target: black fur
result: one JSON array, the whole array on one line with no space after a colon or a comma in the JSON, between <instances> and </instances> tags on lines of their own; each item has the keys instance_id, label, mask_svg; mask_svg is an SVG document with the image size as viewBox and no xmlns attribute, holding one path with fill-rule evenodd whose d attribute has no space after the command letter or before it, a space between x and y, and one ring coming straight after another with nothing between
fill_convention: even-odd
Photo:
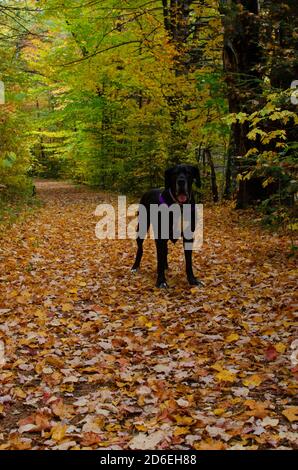
<instances>
[{"instance_id":1,"label":"black fur","mask_svg":"<svg viewBox=\"0 0 298 470\"><path fill-rule=\"evenodd\" d=\"M151 223L150 216L150 205L154 204L159 205L163 203L170 207L174 204L179 204L182 214L184 204L191 204L194 208L195 202L192 191L192 185L194 181L199 188L201 184L200 179L200 174L198 168L190 165L178 165L165 170L165 189L153 189L145 193L139 202L145 207L147 212L146 219L142 221L146 233L139 235L137 239L137 252L132 271L136 272L139 268L143 253L143 242ZM159 234L155 234L155 239L157 254L157 277L156 286L160 288L166 288L167 284L165 276L165 271L168 267L167 254L168 256L168 241L170 240L174 243L178 240L174 238L173 223L173 217L170 216L169 231L169 235L168 239L162 239ZM185 250L185 244L193 241L183 238L186 267L186 273L189 284L194 285L203 285L194 275L192 267L192 250ZM191 217L191 228L193 232L195 228L194 224L195 220L194 216ZM139 229L141 221L139 212Z\"/></svg>"}]
</instances>

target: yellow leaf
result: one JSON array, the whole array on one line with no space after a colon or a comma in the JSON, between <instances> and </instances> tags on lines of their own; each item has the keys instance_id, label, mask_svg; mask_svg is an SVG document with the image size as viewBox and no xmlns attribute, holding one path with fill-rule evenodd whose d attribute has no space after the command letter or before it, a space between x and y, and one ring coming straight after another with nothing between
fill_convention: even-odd
<instances>
[{"instance_id":1,"label":"yellow leaf","mask_svg":"<svg viewBox=\"0 0 298 470\"><path fill-rule=\"evenodd\" d=\"M28 300L28 299L24 294L17 297L17 302L21 304L27 304Z\"/></svg>"},{"instance_id":2,"label":"yellow leaf","mask_svg":"<svg viewBox=\"0 0 298 470\"><path fill-rule=\"evenodd\" d=\"M45 312L39 309L38 308L34 314L34 316L35 316L40 320L44 322L46 318L46 316Z\"/></svg>"},{"instance_id":3,"label":"yellow leaf","mask_svg":"<svg viewBox=\"0 0 298 470\"><path fill-rule=\"evenodd\" d=\"M135 424L135 427L138 431L145 432L148 430L147 426L141 424L137 424L136 426Z\"/></svg>"},{"instance_id":4,"label":"yellow leaf","mask_svg":"<svg viewBox=\"0 0 298 470\"><path fill-rule=\"evenodd\" d=\"M62 304L62 311L65 312L70 312L73 308L72 304L68 303L64 303L66 304Z\"/></svg>"},{"instance_id":5,"label":"yellow leaf","mask_svg":"<svg viewBox=\"0 0 298 470\"><path fill-rule=\"evenodd\" d=\"M187 416L174 415L175 421L176 419L177 424L182 425L191 425L194 421L195 420L191 417Z\"/></svg>"},{"instance_id":6,"label":"yellow leaf","mask_svg":"<svg viewBox=\"0 0 298 470\"><path fill-rule=\"evenodd\" d=\"M41 374L44 366L44 362L38 362L35 366L35 370L37 374Z\"/></svg>"},{"instance_id":7,"label":"yellow leaf","mask_svg":"<svg viewBox=\"0 0 298 470\"><path fill-rule=\"evenodd\" d=\"M72 288L68 290L68 292L73 294L77 294L78 290L77 288Z\"/></svg>"},{"instance_id":8,"label":"yellow leaf","mask_svg":"<svg viewBox=\"0 0 298 470\"><path fill-rule=\"evenodd\" d=\"M60 387L60 391L63 392L71 392L69 393L73 392L74 388L74 385L72 384L62 384Z\"/></svg>"},{"instance_id":9,"label":"yellow leaf","mask_svg":"<svg viewBox=\"0 0 298 470\"><path fill-rule=\"evenodd\" d=\"M298 421L298 406L291 406L282 411L282 414L291 422Z\"/></svg>"},{"instance_id":10,"label":"yellow leaf","mask_svg":"<svg viewBox=\"0 0 298 470\"><path fill-rule=\"evenodd\" d=\"M127 384L128 383L124 382L117 381L116 383L119 388L122 388L126 386Z\"/></svg>"},{"instance_id":11,"label":"yellow leaf","mask_svg":"<svg viewBox=\"0 0 298 470\"><path fill-rule=\"evenodd\" d=\"M122 427L118 424L109 424L106 426L106 430L109 432L113 432L114 431L118 432L121 428Z\"/></svg>"},{"instance_id":12,"label":"yellow leaf","mask_svg":"<svg viewBox=\"0 0 298 470\"><path fill-rule=\"evenodd\" d=\"M140 324L145 326L148 322L148 318L146 316L142 315L140 315L137 320Z\"/></svg>"},{"instance_id":13,"label":"yellow leaf","mask_svg":"<svg viewBox=\"0 0 298 470\"><path fill-rule=\"evenodd\" d=\"M14 396L20 398L26 398L26 394L21 388L17 387L14 391Z\"/></svg>"},{"instance_id":14,"label":"yellow leaf","mask_svg":"<svg viewBox=\"0 0 298 470\"><path fill-rule=\"evenodd\" d=\"M51 365L60 369L64 367L65 364L64 364L63 360L59 358L56 356L50 356L45 359L47 363Z\"/></svg>"},{"instance_id":15,"label":"yellow leaf","mask_svg":"<svg viewBox=\"0 0 298 470\"><path fill-rule=\"evenodd\" d=\"M198 288L191 288L190 291L192 295L194 295L198 293Z\"/></svg>"},{"instance_id":16,"label":"yellow leaf","mask_svg":"<svg viewBox=\"0 0 298 470\"><path fill-rule=\"evenodd\" d=\"M225 369L221 369L223 370L216 374L216 376L217 380L222 381L234 382L236 379L236 374L228 370Z\"/></svg>"},{"instance_id":17,"label":"yellow leaf","mask_svg":"<svg viewBox=\"0 0 298 470\"><path fill-rule=\"evenodd\" d=\"M271 336L275 334L276 333L275 330L271 329L269 329L263 332L265 333L262 334L269 336Z\"/></svg>"},{"instance_id":18,"label":"yellow leaf","mask_svg":"<svg viewBox=\"0 0 298 470\"><path fill-rule=\"evenodd\" d=\"M275 346L276 351L280 353L284 353L287 348L287 346L285 344L281 343L277 343Z\"/></svg>"},{"instance_id":19,"label":"yellow leaf","mask_svg":"<svg viewBox=\"0 0 298 470\"><path fill-rule=\"evenodd\" d=\"M248 387L253 388L259 386L263 381L263 380L259 375L255 374L243 380L243 384Z\"/></svg>"},{"instance_id":20,"label":"yellow leaf","mask_svg":"<svg viewBox=\"0 0 298 470\"><path fill-rule=\"evenodd\" d=\"M213 412L216 416L218 416L222 415L225 411L225 409L223 408L216 408L218 409L214 409Z\"/></svg>"},{"instance_id":21,"label":"yellow leaf","mask_svg":"<svg viewBox=\"0 0 298 470\"><path fill-rule=\"evenodd\" d=\"M232 342L237 341L239 339L239 335L237 333L233 333L229 335L228 335L225 340L225 341L229 343Z\"/></svg>"},{"instance_id":22,"label":"yellow leaf","mask_svg":"<svg viewBox=\"0 0 298 470\"><path fill-rule=\"evenodd\" d=\"M51 431L51 436L53 440L57 441L61 441L64 437L66 433L67 427L67 425L64 425L60 423L59 423L53 427Z\"/></svg>"},{"instance_id":23,"label":"yellow leaf","mask_svg":"<svg viewBox=\"0 0 298 470\"><path fill-rule=\"evenodd\" d=\"M241 325L246 331L249 331L250 327L249 327L248 323L244 322L242 322Z\"/></svg>"},{"instance_id":24,"label":"yellow leaf","mask_svg":"<svg viewBox=\"0 0 298 470\"><path fill-rule=\"evenodd\" d=\"M189 434L189 428L185 427L177 427L174 431L174 435L177 436L182 435Z\"/></svg>"}]
</instances>

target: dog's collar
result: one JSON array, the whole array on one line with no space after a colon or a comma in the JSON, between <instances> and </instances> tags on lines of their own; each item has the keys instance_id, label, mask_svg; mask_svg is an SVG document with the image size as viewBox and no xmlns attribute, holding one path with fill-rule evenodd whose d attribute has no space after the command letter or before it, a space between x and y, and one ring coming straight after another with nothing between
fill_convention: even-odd
<instances>
[{"instance_id":1,"label":"dog's collar","mask_svg":"<svg viewBox=\"0 0 298 470\"><path fill-rule=\"evenodd\" d=\"M166 200L164 195L165 191L160 193L159 196L159 204L167 204L165 205L169 206L173 203L179 204L182 208L183 204L180 204L174 197L170 189L168 191L170 198L171 196L172 202L169 202ZM193 210L194 203L192 202L188 202L191 204Z\"/></svg>"},{"instance_id":2,"label":"dog's collar","mask_svg":"<svg viewBox=\"0 0 298 470\"><path fill-rule=\"evenodd\" d=\"M181 204L176 199L172 193L171 189L169 189L169 193L171 197L174 202L179 204L180 206Z\"/></svg>"}]
</instances>

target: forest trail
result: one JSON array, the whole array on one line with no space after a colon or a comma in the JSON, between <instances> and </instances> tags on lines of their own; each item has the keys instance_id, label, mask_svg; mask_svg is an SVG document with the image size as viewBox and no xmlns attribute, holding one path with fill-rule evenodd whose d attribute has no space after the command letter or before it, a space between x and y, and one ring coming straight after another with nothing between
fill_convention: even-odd
<instances>
[{"instance_id":1,"label":"forest trail","mask_svg":"<svg viewBox=\"0 0 298 470\"><path fill-rule=\"evenodd\" d=\"M0 248L0 337L4 356L0 370L0 449L145 448L161 449L292 448L298 440L295 431L298 407L294 406L296 370L291 348L294 337L294 310L293 301L295 285L294 260L288 257L289 239L260 231L254 222L244 223L240 214L222 205L205 209L204 247L194 255L194 266L199 278L205 282L205 288L191 288L186 284L182 245L170 246L168 279L170 287L167 291L154 288L156 263L153 241L146 241L141 273L134 275L130 273L136 246L132 240L100 241L95 237L96 218L93 211L100 202L116 202L116 197L59 182L37 182L37 191L45 205L28 219L18 222L5 232Z\"/></svg>"}]
</instances>

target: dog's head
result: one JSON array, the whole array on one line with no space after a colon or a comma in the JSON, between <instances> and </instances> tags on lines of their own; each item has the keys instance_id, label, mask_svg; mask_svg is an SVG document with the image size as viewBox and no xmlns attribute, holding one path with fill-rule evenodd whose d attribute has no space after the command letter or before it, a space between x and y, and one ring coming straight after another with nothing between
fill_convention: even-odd
<instances>
[{"instance_id":1,"label":"dog's head","mask_svg":"<svg viewBox=\"0 0 298 470\"><path fill-rule=\"evenodd\" d=\"M169 190L176 201L180 204L189 203L191 196L192 185L195 180L197 187L201 187L199 169L191 165L181 164L170 168L165 171L165 189Z\"/></svg>"}]
</instances>

